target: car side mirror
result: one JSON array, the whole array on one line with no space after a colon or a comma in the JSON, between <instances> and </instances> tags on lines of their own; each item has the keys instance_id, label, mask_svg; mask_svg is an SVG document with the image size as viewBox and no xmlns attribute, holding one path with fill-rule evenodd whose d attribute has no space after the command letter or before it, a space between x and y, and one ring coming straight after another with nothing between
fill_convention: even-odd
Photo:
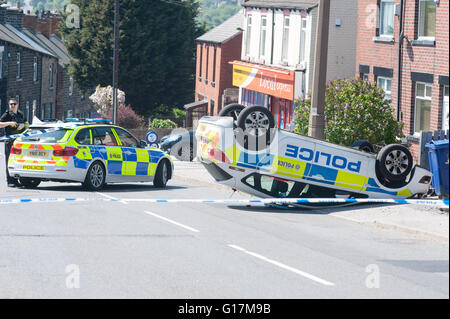
<instances>
[{"instance_id":1,"label":"car side mirror","mask_svg":"<svg viewBox=\"0 0 450 319\"><path fill-rule=\"evenodd\" d=\"M141 140L139 143L139 147L142 148L146 148L147 147L147 143L145 141Z\"/></svg>"}]
</instances>

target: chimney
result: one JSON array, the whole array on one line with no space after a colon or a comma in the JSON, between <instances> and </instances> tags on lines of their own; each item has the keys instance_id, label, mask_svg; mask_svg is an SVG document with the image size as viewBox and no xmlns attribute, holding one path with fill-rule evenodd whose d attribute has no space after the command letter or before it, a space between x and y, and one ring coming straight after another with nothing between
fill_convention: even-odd
<instances>
[{"instance_id":1,"label":"chimney","mask_svg":"<svg viewBox=\"0 0 450 319\"><path fill-rule=\"evenodd\" d=\"M17 8L19 11L21 7L20 1L18 1L16 2Z\"/></svg>"}]
</instances>

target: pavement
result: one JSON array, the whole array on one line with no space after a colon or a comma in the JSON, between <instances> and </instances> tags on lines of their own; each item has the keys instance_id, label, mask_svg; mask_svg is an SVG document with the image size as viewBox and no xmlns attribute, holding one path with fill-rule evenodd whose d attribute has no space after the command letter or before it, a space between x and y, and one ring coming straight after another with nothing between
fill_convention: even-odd
<instances>
[{"instance_id":1,"label":"pavement","mask_svg":"<svg viewBox=\"0 0 450 319\"><path fill-rule=\"evenodd\" d=\"M266 299L335 298L449 298L449 272L448 215L426 207L371 205L352 206L337 209L285 210L255 205L227 205L208 203L154 203L107 201L103 202L49 202L0 205L0 298L125 298L180 299L183 306L187 299ZM0 198L84 198L131 199L138 198L169 199L222 198L247 199L249 195L233 191L212 181L200 163L175 162L175 173L165 189L155 189L151 183L129 183L108 185L100 192L85 191L79 183L62 183L44 182L37 189L9 188L0 183ZM439 237L440 226L437 220L447 223L447 239ZM417 218L415 224L398 222L402 218ZM0 161L0 182L4 178L4 165ZM382 222L391 227L379 227ZM419 223L428 223L428 229Z\"/></svg>"},{"instance_id":2,"label":"pavement","mask_svg":"<svg viewBox=\"0 0 450 319\"><path fill-rule=\"evenodd\" d=\"M354 206L354 209L342 208L335 208L321 209L320 212L328 215L362 224L368 224L380 228L396 230L408 233L424 239L448 243L449 241L449 214L448 209L443 209L422 205L362 205ZM229 190L229 187L216 183L203 166L197 159L191 162L185 162L174 159L175 171L175 175L182 180L199 183L220 189ZM236 192L243 196L252 197L240 192ZM429 199L438 199L436 196Z\"/></svg>"}]
</instances>

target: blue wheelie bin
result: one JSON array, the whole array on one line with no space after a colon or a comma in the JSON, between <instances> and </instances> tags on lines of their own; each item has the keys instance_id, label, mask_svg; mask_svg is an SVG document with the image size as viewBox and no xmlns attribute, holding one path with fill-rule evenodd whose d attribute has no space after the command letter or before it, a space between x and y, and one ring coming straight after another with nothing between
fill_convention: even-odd
<instances>
[{"instance_id":1,"label":"blue wheelie bin","mask_svg":"<svg viewBox=\"0 0 450 319\"><path fill-rule=\"evenodd\" d=\"M436 193L440 198L449 199L449 140L440 140L436 141L433 141L425 145L428 149L428 154L430 169L433 175L432 183Z\"/></svg>"}]
</instances>

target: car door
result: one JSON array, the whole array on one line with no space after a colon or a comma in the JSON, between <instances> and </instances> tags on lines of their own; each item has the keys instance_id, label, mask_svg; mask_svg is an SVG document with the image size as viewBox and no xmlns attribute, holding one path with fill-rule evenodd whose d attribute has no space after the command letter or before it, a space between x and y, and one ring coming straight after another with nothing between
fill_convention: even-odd
<instances>
[{"instance_id":1,"label":"car door","mask_svg":"<svg viewBox=\"0 0 450 319\"><path fill-rule=\"evenodd\" d=\"M91 129L93 142L92 149L94 151L91 151L93 158L96 157L103 159L106 165L107 175L107 182L119 182L124 181L122 177L124 168L124 158L121 147L120 147L116 138L110 127L106 126L99 126Z\"/></svg>"},{"instance_id":2,"label":"car door","mask_svg":"<svg viewBox=\"0 0 450 319\"><path fill-rule=\"evenodd\" d=\"M138 140L125 130L120 128L115 127L114 130L120 142L124 156L124 165L123 174L127 180L140 182L151 181L153 175L152 172L153 165L152 162L152 158L149 151L147 149L139 147L140 144Z\"/></svg>"}]
</instances>

